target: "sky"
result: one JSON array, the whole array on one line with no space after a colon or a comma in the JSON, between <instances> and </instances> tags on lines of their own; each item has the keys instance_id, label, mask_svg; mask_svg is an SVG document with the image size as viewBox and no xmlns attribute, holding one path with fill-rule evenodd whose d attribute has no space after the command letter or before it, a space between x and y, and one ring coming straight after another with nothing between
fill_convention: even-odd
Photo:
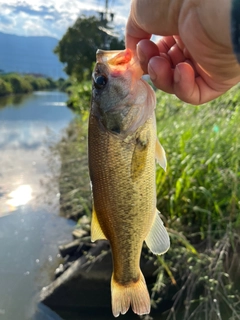
<instances>
[{"instance_id":1,"label":"sky","mask_svg":"<svg viewBox=\"0 0 240 320\"><path fill-rule=\"evenodd\" d=\"M32 36L51 36L60 39L66 31L69 26L73 25L78 16L83 14L87 16L92 15L97 15L97 12L104 10L106 0L24 0L0 0L0 31L2 32L19 35ZM130 0L108 0L108 9L115 14L114 23L117 32L122 35L124 34L124 30L130 8Z\"/></svg>"}]
</instances>

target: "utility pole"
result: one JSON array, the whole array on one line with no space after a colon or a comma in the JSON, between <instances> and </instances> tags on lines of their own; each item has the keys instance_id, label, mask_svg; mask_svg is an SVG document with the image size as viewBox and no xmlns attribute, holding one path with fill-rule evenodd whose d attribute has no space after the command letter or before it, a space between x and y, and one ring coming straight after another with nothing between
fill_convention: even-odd
<instances>
[{"instance_id":1,"label":"utility pole","mask_svg":"<svg viewBox=\"0 0 240 320\"><path fill-rule=\"evenodd\" d=\"M107 18L108 14L108 0L105 0L105 18L108 22L108 16Z\"/></svg>"},{"instance_id":2,"label":"utility pole","mask_svg":"<svg viewBox=\"0 0 240 320\"><path fill-rule=\"evenodd\" d=\"M100 16L100 20L103 24L103 26L100 26L99 29L103 31L103 42L105 49L108 49L109 45L109 34L111 27L109 30L109 26L108 24L109 22L113 22L114 18L114 13L112 12L109 13L109 9L108 7L109 1L107 0L105 0L105 10L103 11L98 12Z\"/></svg>"},{"instance_id":3,"label":"utility pole","mask_svg":"<svg viewBox=\"0 0 240 320\"><path fill-rule=\"evenodd\" d=\"M110 21L113 22L114 18L114 13L110 12L110 15L108 12L108 5L109 1L107 0L105 0L105 11L103 12L104 11L99 12L101 21L105 20L108 24L109 20L109 14L110 16Z\"/></svg>"}]
</instances>

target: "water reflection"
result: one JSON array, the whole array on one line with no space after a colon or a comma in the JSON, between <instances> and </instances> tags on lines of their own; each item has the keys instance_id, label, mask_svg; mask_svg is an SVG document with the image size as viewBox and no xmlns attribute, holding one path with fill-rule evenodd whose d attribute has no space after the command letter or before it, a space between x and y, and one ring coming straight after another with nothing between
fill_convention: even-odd
<instances>
[{"instance_id":1,"label":"water reflection","mask_svg":"<svg viewBox=\"0 0 240 320\"><path fill-rule=\"evenodd\" d=\"M30 185L22 185L18 187L16 187L18 188L8 194L9 200L7 200L7 204L8 204L14 209L19 206L27 204L32 198L32 189Z\"/></svg>"},{"instance_id":2,"label":"water reflection","mask_svg":"<svg viewBox=\"0 0 240 320\"><path fill-rule=\"evenodd\" d=\"M7 107L7 106L11 105L15 107L19 107L28 97L28 95L22 95L18 94L20 95L15 95L5 96L0 98L0 109L3 108Z\"/></svg>"},{"instance_id":3,"label":"water reflection","mask_svg":"<svg viewBox=\"0 0 240 320\"><path fill-rule=\"evenodd\" d=\"M46 161L43 155L49 142L49 138L58 140L61 131L69 122L73 117L71 111L65 107L65 102L67 98L66 93L54 92L38 92L25 96L18 95L15 101L13 96L9 98L11 102L6 108L0 110L0 209L0 216L11 213L17 205L23 205L31 200L36 205L36 200L42 192L42 186L40 182L47 173L48 169ZM0 101L7 102L5 98ZM17 104L18 108L14 108Z\"/></svg>"},{"instance_id":4,"label":"water reflection","mask_svg":"<svg viewBox=\"0 0 240 320\"><path fill-rule=\"evenodd\" d=\"M46 286L51 280L55 268L61 261L58 254L58 245L70 241L73 224L69 221L43 211L34 210L31 206L26 205L18 208L15 212L10 215L0 218L0 229L0 308L1 312L0 317L1 320L11 320L15 319L24 320L37 320L36 311L38 294L43 286ZM47 312L44 319L55 319L49 317Z\"/></svg>"},{"instance_id":5,"label":"water reflection","mask_svg":"<svg viewBox=\"0 0 240 320\"><path fill-rule=\"evenodd\" d=\"M50 138L58 141L61 137L61 130L66 127L73 118L71 111L65 107L66 94L58 92L40 92L28 95L0 98L0 316L1 320L11 320L16 319L27 320L60 319L53 313L42 308L40 313L37 309L37 295L43 286L49 284L55 269L60 262L60 258L58 254L58 246L71 240L71 232L74 224L57 216L59 199L57 195L59 191L56 188L56 207L50 208L41 197L43 190L41 180L50 172L44 155L47 151Z\"/></svg>"}]
</instances>

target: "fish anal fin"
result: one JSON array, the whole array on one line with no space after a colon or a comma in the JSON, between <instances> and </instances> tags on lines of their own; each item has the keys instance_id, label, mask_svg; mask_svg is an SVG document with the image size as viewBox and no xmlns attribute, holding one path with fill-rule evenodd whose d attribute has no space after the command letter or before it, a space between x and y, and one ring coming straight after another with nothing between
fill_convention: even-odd
<instances>
[{"instance_id":1,"label":"fish anal fin","mask_svg":"<svg viewBox=\"0 0 240 320\"><path fill-rule=\"evenodd\" d=\"M106 239L106 237L103 232L99 223L96 212L93 206L92 216L91 225L91 241L94 242L97 240Z\"/></svg>"},{"instance_id":2,"label":"fish anal fin","mask_svg":"<svg viewBox=\"0 0 240 320\"><path fill-rule=\"evenodd\" d=\"M145 241L150 250L155 254L159 254L157 255L164 254L169 249L170 245L170 241L168 233L165 227L164 226L163 222L160 217L159 214L158 210L156 208L155 218L149 233L146 238Z\"/></svg>"},{"instance_id":3,"label":"fish anal fin","mask_svg":"<svg viewBox=\"0 0 240 320\"><path fill-rule=\"evenodd\" d=\"M111 281L112 306L113 316L117 317L121 314L125 314L128 310L131 305L133 312L139 315L150 314L150 299L147 287L145 281L144 276L140 270L140 277L138 281L129 283L126 285L120 284L116 282L113 274Z\"/></svg>"},{"instance_id":4,"label":"fish anal fin","mask_svg":"<svg viewBox=\"0 0 240 320\"><path fill-rule=\"evenodd\" d=\"M156 139L156 144L155 153L156 159L159 165L166 171L167 163L167 161L165 151L161 144L160 143L158 139Z\"/></svg>"}]
</instances>

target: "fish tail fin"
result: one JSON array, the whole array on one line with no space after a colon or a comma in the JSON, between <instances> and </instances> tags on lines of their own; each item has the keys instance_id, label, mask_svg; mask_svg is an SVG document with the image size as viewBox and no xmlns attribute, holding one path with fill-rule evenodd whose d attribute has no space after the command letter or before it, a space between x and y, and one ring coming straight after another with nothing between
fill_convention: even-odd
<instances>
[{"instance_id":1,"label":"fish tail fin","mask_svg":"<svg viewBox=\"0 0 240 320\"><path fill-rule=\"evenodd\" d=\"M140 276L138 282L132 282L126 285L122 285L115 280L113 275L111 280L112 302L112 311L114 316L117 317L121 314L125 314L128 310L131 304L133 312L139 315L150 314L150 299L147 287L145 281L144 276L140 270Z\"/></svg>"}]
</instances>

